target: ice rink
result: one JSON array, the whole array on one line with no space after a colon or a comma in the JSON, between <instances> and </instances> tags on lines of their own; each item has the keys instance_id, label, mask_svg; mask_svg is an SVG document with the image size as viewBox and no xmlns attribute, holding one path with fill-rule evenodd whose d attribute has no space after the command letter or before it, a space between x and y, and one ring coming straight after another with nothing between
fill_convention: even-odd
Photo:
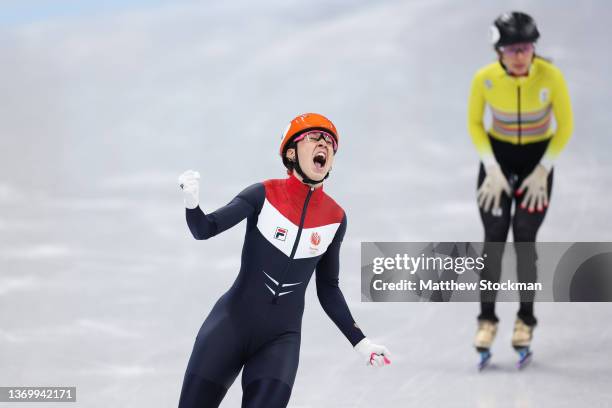
<instances>
[{"instance_id":1,"label":"ice rink","mask_svg":"<svg viewBox=\"0 0 612 408\"><path fill-rule=\"evenodd\" d=\"M467 99L473 72L496 57L487 39L489 24L503 11L518 9L534 15L542 34L536 52L553 59L567 79L575 116L575 133L556 165L551 207L538 237L540 241L612 241L610 131L612 5L605 1L261 1L174 1L82 2L26 0L2 5L0 32L2 108L0 112L0 386L77 386L77 402L66 407L176 407L183 376L197 330L218 297L232 284L238 270L244 223L209 241L194 241L186 226L177 176L188 168L201 172L201 207L213 211L251 183L285 176L277 151L281 133L294 115L308 111L322 112L334 121L341 135L340 150L325 190L347 210L348 228L342 251L341 287L354 315L368 337L392 350L392 365L380 370L366 367L320 307L312 282L307 293L299 370L289 407L297 408L386 407L609 407L612 403L612 307L608 304L536 303L539 324L533 341L534 361L525 371L517 372L510 337L517 304L499 304L500 327L490 370L478 374L472 342L479 305L472 303L426 304L360 302L360 241L478 241L484 237L474 197L478 158L466 129ZM236 381L221 407L238 407L241 399L240 381Z\"/></svg>"}]
</instances>

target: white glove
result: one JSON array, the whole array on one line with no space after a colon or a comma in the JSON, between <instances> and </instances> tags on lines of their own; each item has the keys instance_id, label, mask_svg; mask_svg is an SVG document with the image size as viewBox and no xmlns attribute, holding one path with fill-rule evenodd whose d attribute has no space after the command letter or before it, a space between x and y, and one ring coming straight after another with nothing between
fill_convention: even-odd
<instances>
[{"instance_id":1,"label":"white glove","mask_svg":"<svg viewBox=\"0 0 612 408\"><path fill-rule=\"evenodd\" d=\"M358 343L353 348L363 357L367 364L376 367L381 367L387 364L391 364L391 361L389 360L390 354L389 350L385 347L381 345L377 345L372 343L369 339L365 338Z\"/></svg>"},{"instance_id":2,"label":"white glove","mask_svg":"<svg viewBox=\"0 0 612 408\"><path fill-rule=\"evenodd\" d=\"M494 214L500 211L501 194L504 192L509 196L511 195L511 189L509 184L498 163L489 165L485 168L486 172L486 176L477 192L478 204L486 213L490 211Z\"/></svg>"},{"instance_id":3,"label":"white glove","mask_svg":"<svg viewBox=\"0 0 612 408\"><path fill-rule=\"evenodd\" d=\"M179 176L178 180L179 182L179 187L182 189L185 207L189 209L195 209L199 204L199 183L200 175L198 171L188 170Z\"/></svg>"},{"instance_id":4,"label":"white glove","mask_svg":"<svg viewBox=\"0 0 612 408\"><path fill-rule=\"evenodd\" d=\"M548 188L547 184L548 172L544 166L538 165L526 179L523 182L517 192L519 196L523 194L526 188L527 192L521 203L521 209L527 209L531 214L537 208L537 212L543 212L544 208L548 206Z\"/></svg>"}]
</instances>

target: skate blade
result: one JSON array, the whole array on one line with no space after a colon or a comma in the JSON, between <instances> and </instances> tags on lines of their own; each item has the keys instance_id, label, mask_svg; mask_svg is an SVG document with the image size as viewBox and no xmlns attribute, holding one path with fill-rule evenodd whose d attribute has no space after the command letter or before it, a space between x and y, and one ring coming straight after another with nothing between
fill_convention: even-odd
<instances>
[{"instance_id":1,"label":"skate blade","mask_svg":"<svg viewBox=\"0 0 612 408\"><path fill-rule=\"evenodd\" d=\"M529 348L517 348L516 351L518 352L519 356L519 360L516 365L519 370L523 369L525 367L531 362L533 353L531 352Z\"/></svg>"},{"instance_id":2,"label":"skate blade","mask_svg":"<svg viewBox=\"0 0 612 408\"><path fill-rule=\"evenodd\" d=\"M478 370L481 371L487 367L489 365L491 358L492 355L489 350L479 348L478 350L480 357L480 361L478 365Z\"/></svg>"}]
</instances>

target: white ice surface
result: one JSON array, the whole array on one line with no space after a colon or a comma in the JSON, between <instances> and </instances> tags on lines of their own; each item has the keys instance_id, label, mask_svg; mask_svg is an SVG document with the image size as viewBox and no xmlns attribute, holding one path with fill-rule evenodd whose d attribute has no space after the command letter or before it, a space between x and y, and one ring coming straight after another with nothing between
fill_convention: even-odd
<instances>
[{"instance_id":1,"label":"white ice surface","mask_svg":"<svg viewBox=\"0 0 612 408\"><path fill-rule=\"evenodd\" d=\"M611 5L603 1L405 1L314 1L276 2L181 2L3 26L0 39L2 106L0 117L0 385L77 385L79 402L68 407L171 407L177 404L182 378L197 329L217 298L228 288L237 273L244 223L206 243L192 240L186 227L176 176L189 167L202 173L202 207L208 211L224 204L249 183L283 176L276 146L289 118L303 111L321 111L333 119L341 132L341 149L326 189L347 210L349 226L342 253L341 286L359 323L373 340L387 345L393 353L392 365L378 371L364 366L318 304L312 284L307 293L300 367L290 407L603 407L611 405L612 309L608 304L538 304L533 366L516 373L509 339L515 304L499 304L501 323L492 369L478 375L472 343L477 304L360 304L359 285L359 242L364 241L476 241L483 237L474 199L477 157L466 130L466 103L472 73L495 57L487 41L488 24L502 11L522 8L536 17L543 35L537 50L553 59L567 77L575 113L575 135L557 163L552 204L538 239L545 241L612 240L610 134ZM242 390L237 380L221 406L239 407Z\"/></svg>"}]
</instances>

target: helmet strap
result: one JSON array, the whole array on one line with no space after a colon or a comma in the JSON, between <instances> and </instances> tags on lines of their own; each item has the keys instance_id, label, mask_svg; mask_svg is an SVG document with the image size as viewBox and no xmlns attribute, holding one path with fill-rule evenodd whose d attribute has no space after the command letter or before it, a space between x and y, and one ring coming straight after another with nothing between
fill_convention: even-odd
<instances>
[{"instance_id":1,"label":"helmet strap","mask_svg":"<svg viewBox=\"0 0 612 408\"><path fill-rule=\"evenodd\" d=\"M301 176L302 180L303 183L313 185L318 184L322 182L329 177L330 173L331 172L327 172L327 174L320 180L314 180L309 178L303 171L299 163L299 159L297 151L297 147L295 150L295 155L294 170Z\"/></svg>"}]
</instances>

